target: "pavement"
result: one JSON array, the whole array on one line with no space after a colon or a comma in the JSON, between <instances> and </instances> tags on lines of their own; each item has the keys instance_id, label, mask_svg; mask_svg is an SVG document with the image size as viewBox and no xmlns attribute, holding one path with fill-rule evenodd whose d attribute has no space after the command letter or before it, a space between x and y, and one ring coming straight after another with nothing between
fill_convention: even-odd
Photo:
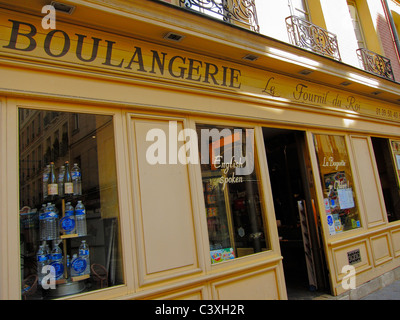
<instances>
[{"instance_id":1,"label":"pavement","mask_svg":"<svg viewBox=\"0 0 400 320\"><path fill-rule=\"evenodd\" d=\"M400 280L396 280L398 281L395 281L391 284L386 286L371 293L360 299L361 300L400 300Z\"/></svg>"},{"instance_id":2,"label":"pavement","mask_svg":"<svg viewBox=\"0 0 400 320\"><path fill-rule=\"evenodd\" d=\"M393 300L400 300L400 280L396 280L386 285L376 286L380 279L376 279L371 282L364 284L359 288L355 290L342 294L338 296L333 296L329 294L322 294L314 296L303 297L297 298L300 300L382 300L386 301ZM382 283L382 281L379 282Z\"/></svg>"}]
</instances>

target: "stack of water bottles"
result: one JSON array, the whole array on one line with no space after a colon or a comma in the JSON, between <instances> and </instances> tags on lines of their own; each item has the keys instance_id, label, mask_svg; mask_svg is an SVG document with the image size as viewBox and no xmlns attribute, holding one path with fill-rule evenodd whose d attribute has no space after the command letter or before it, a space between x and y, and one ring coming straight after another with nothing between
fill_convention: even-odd
<instances>
[{"instance_id":1,"label":"stack of water bottles","mask_svg":"<svg viewBox=\"0 0 400 320\"><path fill-rule=\"evenodd\" d=\"M61 239L60 234L64 235L87 236L86 215L86 211L82 200L78 200L74 208L70 200L65 203L64 217L60 217L59 211L54 202L60 197L82 195L80 170L76 162L70 171L68 160L64 165L59 168L58 177L55 173L56 170L53 162L47 165L43 173L43 195L47 202L43 205L39 212L39 232L41 244L37 253L37 268L39 284L44 288L43 284L47 284L50 279L58 280L85 275L90 275L89 247L85 239L81 242L78 253L73 255L72 261L60 247ZM51 252L48 243L52 240L52 248Z\"/></svg>"},{"instance_id":2,"label":"stack of water bottles","mask_svg":"<svg viewBox=\"0 0 400 320\"><path fill-rule=\"evenodd\" d=\"M65 216L61 219L59 219L59 212L55 205L52 203L43 204L41 209L39 211L39 226L40 240L45 241L59 239L60 231L64 234L73 234L74 232L79 236L87 236L86 215L85 207L81 200L79 200L74 209L70 202L67 202L65 208Z\"/></svg>"},{"instance_id":3,"label":"stack of water bottles","mask_svg":"<svg viewBox=\"0 0 400 320\"><path fill-rule=\"evenodd\" d=\"M50 280L58 280L65 279L69 280L73 277L76 277L84 275L90 275L90 270L89 247L85 240L82 240L79 249L78 254L74 254L71 262L67 254L67 259L66 270L64 267L64 256L59 244L61 243L56 239L53 243L53 249L50 251L49 247L46 241L42 242L37 253L37 269L39 285L48 290ZM50 277L46 276L50 274ZM46 283L48 286L45 286Z\"/></svg>"}]
</instances>

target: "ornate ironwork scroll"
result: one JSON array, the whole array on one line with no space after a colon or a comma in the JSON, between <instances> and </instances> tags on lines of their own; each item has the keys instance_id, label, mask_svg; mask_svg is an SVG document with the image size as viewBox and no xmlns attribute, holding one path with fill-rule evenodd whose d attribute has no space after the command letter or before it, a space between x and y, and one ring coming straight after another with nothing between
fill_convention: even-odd
<instances>
[{"instance_id":1,"label":"ornate ironwork scroll","mask_svg":"<svg viewBox=\"0 0 400 320\"><path fill-rule=\"evenodd\" d=\"M364 48L362 48L357 50L358 57L362 62L365 70L390 80L395 80L391 64L390 59L387 58Z\"/></svg>"},{"instance_id":2,"label":"ornate ironwork scroll","mask_svg":"<svg viewBox=\"0 0 400 320\"><path fill-rule=\"evenodd\" d=\"M286 18L286 24L290 42L294 45L301 47L322 55L330 57L341 62L341 59L336 35L308 21L295 16L290 16Z\"/></svg>"},{"instance_id":3,"label":"ornate ironwork scroll","mask_svg":"<svg viewBox=\"0 0 400 320\"><path fill-rule=\"evenodd\" d=\"M259 28L255 4L255 0L179 0L181 6L186 8L191 9L208 14L212 16L219 17L224 21L237 25L241 25L255 32L259 32Z\"/></svg>"}]
</instances>

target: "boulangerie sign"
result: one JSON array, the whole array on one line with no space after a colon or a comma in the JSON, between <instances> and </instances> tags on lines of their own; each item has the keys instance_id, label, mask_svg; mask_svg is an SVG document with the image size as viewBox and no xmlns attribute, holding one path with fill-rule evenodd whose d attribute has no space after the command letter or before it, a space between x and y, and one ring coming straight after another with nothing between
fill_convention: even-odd
<instances>
[{"instance_id":1,"label":"boulangerie sign","mask_svg":"<svg viewBox=\"0 0 400 320\"><path fill-rule=\"evenodd\" d=\"M43 29L42 18L0 9L0 57L23 59L28 58L42 64L54 64L60 68L66 66L70 67L95 69L143 79L153 79L199 86L209 89L213 88L239 95L244 94L249 97L280 103L291 103L327 111L345 114L358 115L400 122L400 115L397 106L386 103L383 105L378 101L329 87L301 80L213 57L168 47L138 39L65 23L57 21L57 29Z\"/></svg>"}]
</instances>

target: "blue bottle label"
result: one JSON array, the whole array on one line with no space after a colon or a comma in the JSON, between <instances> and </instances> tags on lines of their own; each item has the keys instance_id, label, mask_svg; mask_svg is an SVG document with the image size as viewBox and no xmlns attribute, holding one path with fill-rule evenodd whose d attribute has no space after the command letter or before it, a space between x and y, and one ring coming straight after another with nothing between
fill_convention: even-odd
<instances>
[{"instance_id":1,"label":"blue bottle label","mask_svg":"<svg viewBox=\"0 0 400 320\"><path fill-rule=\"evenodd\" d=\"M68 232L72 231L75 227L75 220L70 218L67 216L66 216L60 220L60 224L63 231Z\"/></svg>"},{"instance_id":2,"label":"blue bottle label","mask_svg":"<svg viewBox=\"0 0 400 320\"><path fill-rule=\"evenodd\" d=\"M46 215L50 218L51 217L57 218L58 216L56 212L52 211L48 212L48 215Z\"/></svg>"},{"instance_id":3,"label":"blue bottle label","mask_svg":"<svg viewBox=\"0 0 400 320\"><path fill-rule=\"evenodd\" d=\"M87 264L86 260L78 257L74 261L73 259L72 266L73 269L78 275L83 274L84 270L85 271Z\"/></svg>"},{"instance_id":4,"label":"blue bottle label","mask_svg":"<svg viewBox=\"0 0 400 320\"><path fill-rule=\"evenodd\" d=\"M54 253L56 254L52 254L52 260L58 260L62 259L62 254L60 253Z\"/></svg>"},{"instance_id":5,"label":"blue bottle label","mask_svg":"<svg viewBox=\"0 0 400 320\"><path fill-rule=\"evenodd\" d=\"M37 257L37 261L39 262L43 262L47 261L47 256L45 255L40 255Z\"/></svg>"},{"instance_id":6,"label":"blue bottle label","mask_svg":"<svg viewBox=\"0 0 400 320\"><path fill-rule=\"evenodd\" d=\"M75 211L75 215L81 215L85 214L85 210L83 209L78 209Z\"/></svg>"},{"instance_id":7,"label":"blue bottle label","mask_svg":"<svg viewBox=\"0 0 400 320\"><path fill-rule=\"evenodd\" d=\"M56 280L58 280L62 278L64 271L64 265L62 263L58 262L52 262L50 265L54 267L55 271L55 276Z\"/></svg>"},{"instance_id":8,"label":"blue bottle label","mask_svg":"<svg viewBox=\"0 0 400 320\"><path fill-rule=\"evenodd\" d=\"M79 178L81 175L81 173L79 172L73 171L71 174L73 180Z\"/></svg>"},{"instance_id":9,"label":"blue bottle label","mask_svg":"<svg viewBox=\"0 0 400 320\"><path fill-rule=\"evenodd\" d=\"M88 256L89 254L89 250L85 249L80 249L79 251L79 255L82 256Z\"/></svg>"},{"instance_id":10,"label":"blue bottle label","mask_svg":"<svg viewBox=\"0 0 400 320\"><path fill-rule=\"evenodd\" d=\"M73 215L74 213L74 211L72 210L66 210L65 212L65 216L68 217Z\"/></svg>"}]
</instances>

